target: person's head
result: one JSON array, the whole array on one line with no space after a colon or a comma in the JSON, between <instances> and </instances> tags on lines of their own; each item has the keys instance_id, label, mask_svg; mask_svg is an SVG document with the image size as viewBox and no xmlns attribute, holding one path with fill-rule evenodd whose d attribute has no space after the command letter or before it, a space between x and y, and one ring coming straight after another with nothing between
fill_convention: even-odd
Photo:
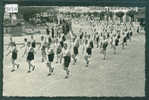
<instances>
[{"instance_id":1,"label":"person's head","mask_svg":"<svg viewBox=\"0 0 149 100\"><path fill-rule=\"evenodd\" d=\"M31 42L27 42L27 46L30 47L31 46Z\"/></svg>"},{"instance_id":2,"label":"person's head","mask_svg":"<svg viewBox=\"0 0 149 100\"><path fill-rule=\"evenodd\" d=\"M85 43L86 46L88 44L88 40L86 40Z\"/></svg>"},{"instance_id":3,"label":"person's head","mask_svg":"<svg viewBox=\"0 0 149 100\"><path fill-rule=\"evenodd\" d=\"M67 43L64 43L64 49L67 49Z\"/></svg>"},{"instance_id":4,"label":"person's head","mask_svg":"<svg viewBox=\"0 0 149 100\"><path fill-rule=\"evenodd\" d=\"M27 38L24 38L24 41L27 42Z\"/></svg>"},{"instance_id":5,"label":"person's head","mask_svg":"<svg viewBox=\"0 0 149 100\"><path fill-rule=\"evenodd\" d=\"M33 35L31 35L31 39L34 39Z\"/></svg>"}]
</instances>

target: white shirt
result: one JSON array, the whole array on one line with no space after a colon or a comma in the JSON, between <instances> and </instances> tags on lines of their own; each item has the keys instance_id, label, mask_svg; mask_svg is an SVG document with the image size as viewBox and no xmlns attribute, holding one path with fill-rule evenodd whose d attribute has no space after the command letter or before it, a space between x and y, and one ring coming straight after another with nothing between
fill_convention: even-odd
<instances>
[{"instance_id":1,"label":"white shirt","mask_svg":"<svg viewBox=\"0 0 149 100\"><path fill-rule=\"evenodd\" d=\"M69 49L67 48L68 49L63 49L63 56L65 56L69 53L70 53Z\"/></svg>"}]
</instances>

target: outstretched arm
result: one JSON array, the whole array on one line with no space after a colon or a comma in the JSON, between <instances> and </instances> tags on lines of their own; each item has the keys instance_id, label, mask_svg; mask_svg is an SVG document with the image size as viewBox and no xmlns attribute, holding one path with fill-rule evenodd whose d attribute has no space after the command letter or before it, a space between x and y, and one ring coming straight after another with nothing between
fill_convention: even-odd
<instances>
[{"instance_id":1,"label":"outstretched arm","mask_svg":"<svg viewBox=\"0 0 149 100\"><path fill-rule=\"evenodd\" d=\"M25 46L25 44L23 44L20 48L26 47Z\"/></svg>"},{"instance_id":2,"label":"outstretched arm","mask_svg":"<svg viewBox=\"0 0 149 100\"><path fill-rule=\"evenodd\" d=\"M5 55L7 56L12 52L10 51Z\"/></svg>"}]
</instances>

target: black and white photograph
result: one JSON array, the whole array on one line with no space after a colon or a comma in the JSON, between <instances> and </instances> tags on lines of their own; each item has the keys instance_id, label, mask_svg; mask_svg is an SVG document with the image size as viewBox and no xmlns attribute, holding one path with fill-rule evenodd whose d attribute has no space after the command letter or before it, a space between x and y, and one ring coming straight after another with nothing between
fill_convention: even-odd
<instances>
[{"instance_id":1,"label":"black and white photograph","mask_svg":"<svg viewBox=\"0 0 149 100\"><path fill-rule=\"evenodd\" d=\"M3 73L3 96L32 97L74 97L78 96L93 97L145 97L145 22L145 7L140 7L94 6L21 6L17 4L11 5L14 9L9 9L10 4L6 4L5 9L3 23Z\"/></svg>"}]
</instances>

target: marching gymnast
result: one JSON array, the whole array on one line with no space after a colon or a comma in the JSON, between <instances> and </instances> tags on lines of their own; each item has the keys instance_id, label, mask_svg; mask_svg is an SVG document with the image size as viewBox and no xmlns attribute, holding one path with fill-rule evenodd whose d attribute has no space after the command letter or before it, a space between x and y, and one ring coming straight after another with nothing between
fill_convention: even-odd
<instances>
[{"instance_id":1,"label":"marching gymnast","mask_svg":"<svg viewBox=\"0 0 149 100\"><path fill-rule=\"evenodd\" d=\"M35 67L36 66L32 64L32 63L34 59L34 57L35 51L30 42L28 42L29 48L27 55L27 61L29 68L28 73L31 73L29 72L34 71ZM31 69L32 67L32 71Z\"/></svg>"},{"instance_id":2,"label":"marching gymnast","mask_svg":"<svg viewBox=\"0 0 149 100\"><path fill-rule=\"evenodd\" d=\"M108 44L108 40L104 37L102 48L102 52L104 57L103 59L105 60L106 58L106 53Z\"/></svg>"},{"instance_id":3,"label":"marching gymnast","mask_svg":"<svg viewBox=\"0 0 149 100\"><path fill-rule=\"evenodd\" d=\"M24 51L23 55L21 56L24 57L27 51L28 47L28 43L27 38L24 38L24 43L22 47L19 48L22 48L20 49L25 48Z\"/></svg>"},{"instance_id":4,"label":"marching gymnast","mask_svg":"<svg viewBox=\"0 0 149 100\"><path fill-rule=\"evenodd\" d=\"M47 57L46 56L46 47L47 45L46 40L43 35L42 37L41 35L41 39L40 46L39 47L41 51L41 54L42 58L41 56L41 61L44 62L45 61Z\"/></svg>"},{"instance_id":5,"label":"marching gymnast","mask_svg":"<svg viewBox=\"0 0 149 100\"><path fill-rule=\"evenodd\" d=\"M13 47L12 45L11 49L6 56L8 56L11 52L11 58L12 64L12 68L11 72L13 72L17 69L19 68L20 64L17 64L16 62L18 55L18 50L17 50L15 42L14 41Z\"/></svg>"},{"instance_id":6,"label":"marching gymnast","mask_svg":"<svg viewBox=\"0 0 149 100\"><path fill-rule=\"evenodd\" d=\"M71 61L71 57L70 48L67 47L69 46L65 43L64 45L63 54L64 61L63 66L64 64L64 69L66 73L65 79L67 79L68 78L70 73L69 68L70 63Z\"/></svg>"},{"instance_id":7,"label":"marching gymnast","mask_svg":"<svg viewBox=\"0 0 149 100\"><path fill-rule=\"evenodd\" d=\"M52 63L54 59L54 51L52 47L48 46L47 51L47 58L48 56L47 60L48 58L47 65L48 69L49 67L49 71L48 76L51 76L54 70L54 66L53 68Z\"/></svg>"},{"instance_id":8,"label":"marching gymnast","mask_svg":"<svg viewBox=\"0 0 149 100\"><path fill-rule=\"evenodd\" d=\"M74 43L73 52L73 56L72 57L74 61L73 65L74 64L76 64L77 60L77 58L76 58L78 54L79 50L78 52L79 46L79 39L77 37Z\"/></svg>"},{"instance_id":9,"label":"marching gymnast","mask_svg":"<svg viewBox=\"0 0 149 100\"><path fill-rule=\"evenodd\" d=\"M10 37L10 41L8 45L7 49L8 51L10 47L11 49L15 44L15 42L14 42L12 37Z\"/></svg>"},{"instance_id":10,"label":"marching gymnast","mask_svg":"<svg viewBox=\"0 0 149 100\"><path fill-rule=\"evenodd\" d=\"M57 48L56 51L57 59L56 63L60 62L61 64L62 60L62 47L60 43L59 43Z\"/></svg>"},{"instance_id":11,"label":"marching gymnast","mask_svg":"<svg viewBox=\"0 0 149 100\"><path fill-rule=\"evenodd\" d=\"M84 58L85 58L86 63L86 67L88 67L92 53L92 45L91 47L90 42L89 44L87 40L86 43L86 53Z\"/></svg>"}]
</instances>

